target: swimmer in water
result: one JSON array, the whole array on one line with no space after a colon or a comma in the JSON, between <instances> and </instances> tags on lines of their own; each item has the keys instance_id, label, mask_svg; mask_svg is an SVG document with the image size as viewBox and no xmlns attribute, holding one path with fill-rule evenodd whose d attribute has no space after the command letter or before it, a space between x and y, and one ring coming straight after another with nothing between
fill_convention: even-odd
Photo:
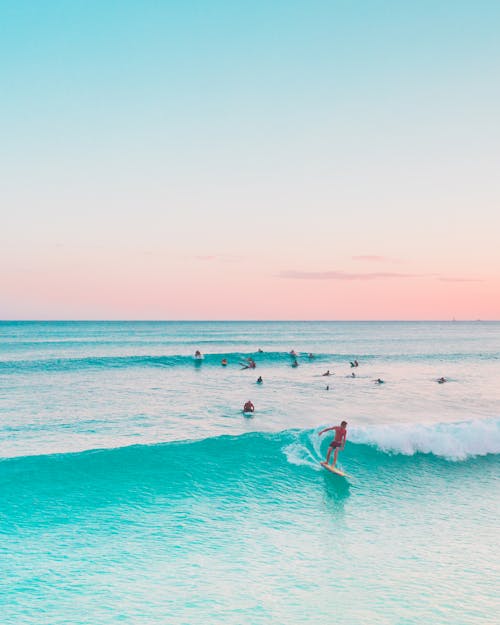
<instances>
[{"instance_id":1,"label":"swimmer in water","mask_svg":"<svg viewBox=\"0 0 500 625\"><path fill-rule=\"evenodd\" d=\"M254 412L255 409L253 403L249 400L244 404L243 411L244 412Z\"/></svg>"},{"instance_id":2,"label":"swimmer in water","mask_svg":"<svg viewBox=\"0 0 500 625\"><path fill-rule=\"evenodd\" d=\"M198 359L201 359L202 357L201 351L197 350L196 349L194 357Z\"/></svg>"},{"instance_id":3,"label":"swimmer in water","mask_svg":"<svg viewBox=\"0 0 500 625\"><path fill-rule=\"evenodd\" d=\"M314 359L315 357L313 353L309 353L308 356L309 359Z\"/></svg>"},{"instance_id":4,"label":"swimmer in water","mask_svg":"<svg viewBox=\"0 0 500 625\"><path fill-rule=\"evenodd\" d=\"M222 358L221 365L223 366L227 366L228 362L226 358L224 358L223 360Z\"/></svg>"},{"instance_id":5,"label":"swimmer in water","mask_svg":"<svg viewBox=\"0 0 500 625\"><path fill-rule=\"evenodd\" d=\"M296 359L295 359L292 364L291 366L295 368L299 366L299 364Z\"/></svg>"}]
</instances>

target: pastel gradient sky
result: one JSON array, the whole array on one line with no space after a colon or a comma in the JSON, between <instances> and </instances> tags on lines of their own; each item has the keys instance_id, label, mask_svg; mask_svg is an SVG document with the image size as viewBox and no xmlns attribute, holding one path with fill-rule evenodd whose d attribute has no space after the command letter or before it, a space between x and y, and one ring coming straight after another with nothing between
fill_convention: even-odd
<instances>
[{"instance_id":1,"label":"pastel gradient sky","mask_svg":"<svg viewBox=\"0 0 500 625\"><path fill-rule=\"evenodd\" d=\"M134 0L0 0L0 197L2 212L0 235L0 318L8 319L500 319L500 3L495 1L259 0L246 1Z\"/></svg>"}]
</instances>

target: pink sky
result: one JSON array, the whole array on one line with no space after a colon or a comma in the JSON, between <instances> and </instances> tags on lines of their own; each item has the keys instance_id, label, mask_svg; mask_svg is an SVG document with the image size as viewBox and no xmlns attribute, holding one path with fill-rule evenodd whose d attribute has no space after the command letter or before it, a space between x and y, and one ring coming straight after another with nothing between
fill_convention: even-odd
<instances>
[{"instance_id":1,"label":"pink sky","mask_svg":"<svg viewBox=\"0 0 500 625\"><path fill-rule=\"evenodd\" d=\"M6 10L0 42L3 129L0 156L2 219L0 223L0 318L31 319L500 319L500 179L499 175L500 109L498 5L450 2L445 9L419 3L395 3L390 11L360 10L354 3L305 3L210 3L200 12L183 3L130 4L89 3L33 4L32 11Z\"/></svg>"},{"instance_id":2,"label":"pink sky","mask_svg":"<svg viewBox=\"0 0 500 625\"><path fill-rule=\"evenodd\" d=\"M25 259L1 274L4 309L11 312L3 318L204 319L452 319L500 319L500 280L492 274L431 273L426 266L418 272L414 264L371 259L360 261L345 258L341 270L316 271L280 268L279 260L262 262L243 256L225 257L137 254L110 254L105 250L84 253L61 248L56 252L41 254L37 262Z\"/></svg>"}]
</instances>

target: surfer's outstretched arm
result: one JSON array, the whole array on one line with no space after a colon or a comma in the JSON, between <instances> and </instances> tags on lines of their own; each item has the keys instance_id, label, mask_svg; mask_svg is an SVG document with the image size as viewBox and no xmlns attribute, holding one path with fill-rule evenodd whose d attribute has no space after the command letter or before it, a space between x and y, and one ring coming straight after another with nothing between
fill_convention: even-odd
<instances>
[{"instance_id":1,"label":"surfer's outstretched arm","mask_svg":"<svg viewBox=\"0 0 500 625\"><path fill-rule=\"evenodd\" d=\"M319 436L320 436L324 433L328 431L332 430L336 427L334 426L326 428L319 432Z\"/></svg>"}]
</instances>

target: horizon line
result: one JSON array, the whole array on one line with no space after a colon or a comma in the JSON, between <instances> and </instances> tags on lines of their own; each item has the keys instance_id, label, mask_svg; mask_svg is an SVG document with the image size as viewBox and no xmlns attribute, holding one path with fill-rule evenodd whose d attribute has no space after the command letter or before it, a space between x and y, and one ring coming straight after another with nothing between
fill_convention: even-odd
<instances>
[{"instance_id":1,"label":"horizon line","mask_svg":"<svg viewBox=\"0 0 500 625\"><path fill-rule=\"evenodd\" d=\"M402 322L415 323L446 322L452 323L469 322L500 322L500 319L489 319L473 318L461 319L451 318L441 319L437 318L433 319L115 319L95 318L83 319L57 318L55 319L0 319L0 323L53 323L57 322L70 323L128 323L231 323L329 323L359 323Z\"/></svg>"}]
</instances>

